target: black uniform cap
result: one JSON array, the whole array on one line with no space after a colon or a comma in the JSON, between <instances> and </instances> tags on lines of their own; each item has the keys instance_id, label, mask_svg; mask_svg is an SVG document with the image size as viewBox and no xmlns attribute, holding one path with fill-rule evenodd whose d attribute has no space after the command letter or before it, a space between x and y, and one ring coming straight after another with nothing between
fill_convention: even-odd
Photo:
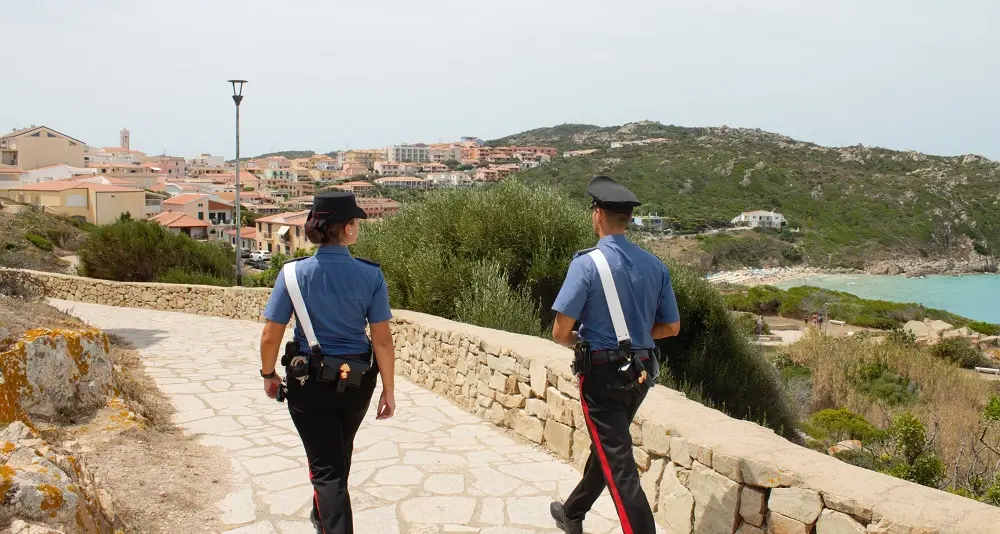
<instances>
[{"instance_id":1,"label":"black uniform cap","mask_svg":"<svg viewBox=\"0 0 1000 534\"><path fill-rule=\"evenodd\" d=\"M313 208L310 212L306 224L308 228L316 228L328 223L335 224L349 221L356 218L367 219L367 213L357 205L355 195L350 192L327 192L315 196Z\"/></svg>"},{"instance_id":2,"label":"black uniform cap","mask_svg":"<svg viewBox=\"0 0 1000 534\"><path fill-rule=\"evenodd\" d=\"M598 207L610 211L627 215L632 213L633 209L641 204L635 195L629 190L612 179L606 176L596 176L588 184L587 192L592 198L592 207Z\"/></svg>"}]
</instances>

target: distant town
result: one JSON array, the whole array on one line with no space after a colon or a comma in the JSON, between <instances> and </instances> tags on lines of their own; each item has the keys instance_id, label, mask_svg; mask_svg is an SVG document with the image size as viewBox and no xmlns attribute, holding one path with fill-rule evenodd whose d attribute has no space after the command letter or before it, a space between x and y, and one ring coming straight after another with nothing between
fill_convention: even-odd
<instances>
[{"instance_id":1,"label":"distant town","mask_svg":"<svg viewBox=\"0 0 1000 534\"><path fill-rule=\"evenodd\" d=\"M127 212L131 218L144 218L196 239L236 243L236 161L226 162L222 156L203 154L188 158L163 154L151 156L132 148L131 131L121 129L119 147L96 147L46 126L33 126L0 136L0 197L94 224L111 224ZM539 166L558 154L555 147L527 146L490 147L476 137L463 137L457 142L401 144L383 148L352 150L293 159L279 156L241 160L239 173L240 203L244 225L239 233L243 250L290 254L300 248L311 248L305 240L304 223L316 193L331 190L351 191L359 197L359 203L372 220L398 212L401 204L384 194L390 190L468 187L497 182L520 170ZM569 151L564 157L580 155Z\"/></svg>"}]
</instances>

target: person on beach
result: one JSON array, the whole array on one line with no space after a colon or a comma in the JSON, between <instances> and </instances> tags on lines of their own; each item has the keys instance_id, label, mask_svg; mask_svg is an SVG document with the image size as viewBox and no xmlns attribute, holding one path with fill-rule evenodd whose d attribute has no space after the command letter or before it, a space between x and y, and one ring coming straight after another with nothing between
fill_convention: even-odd
<instances>
[{"instance_id":1,"label":"person on beach","mask_svg":"<svg viewBox=\"0 0 1000 534\"><path fill-rule=\"evenodd\" d=\"M287 261L278 276L263 315L265 320L260 347L265 394L276 399L286 391L291 419L303 443L309 466L310 479L314 488L311 519L316 531L326 534L350 534L354 532L352 511L348 485L354 439L369 408L378 377L382 379L382 391L376 412L376 419L387 419L395 414L394 381L394 345L389 323L391 316L386 283L379 264L351 256L347 247L358 239L359 219L368 218L351 192L317 194L305 226L306 238L319 247L314 256ZM294 339L287 344L282 362L288 382L285 386L275 369L283 335L293 313L296 318ZM371 339L366 335L366 326L370 329Z\"/></svg>"}]
</instances>

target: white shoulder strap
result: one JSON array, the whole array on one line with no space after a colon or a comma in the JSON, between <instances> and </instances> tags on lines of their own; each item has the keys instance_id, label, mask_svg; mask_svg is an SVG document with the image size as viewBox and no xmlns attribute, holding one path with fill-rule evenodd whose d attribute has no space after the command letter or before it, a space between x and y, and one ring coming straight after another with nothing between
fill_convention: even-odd
<instances>
[{"instance_id":1,"label":"white shoulder strap","mask_svg":"<svg viewBox=\"0 0 1000 534\"><path fill-rule=\"evenodd\" d=\"M588 255L594 262L599 272L604 293L608 304L611 317L617 339L619 343L632 341L628 331L620 300L610 267L605 256L598 248L588 253Z\"/></svg>"},{"instance_id":2,"label":"white shoulder strap","mask_svg":"<svg viewBox=\"0 0 1000 534\"><path fill-rule=\"evenodd\" d=\"M292 262L282 267L282 274L287 289L292 302L296 317L302 327L303 331L310 346L314 350L319 349L320 345L313 329L310 318L308 314L297 278L296 273L296 267L299 262Z\"/></svg>"}]
</instances>

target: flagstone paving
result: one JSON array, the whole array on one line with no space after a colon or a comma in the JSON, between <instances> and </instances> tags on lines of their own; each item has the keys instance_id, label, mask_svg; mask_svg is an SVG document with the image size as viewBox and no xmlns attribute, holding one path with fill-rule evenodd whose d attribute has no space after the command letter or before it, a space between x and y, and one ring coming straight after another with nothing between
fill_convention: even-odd
<instances>
[{"instance_id":1,"label":"flagstone paving","mask_svg":"<svg viewBox=\"0 0 1000 534\"><path fill-rule=\"evenodd\" d=\"M567 463L453 405L450 401L396 376L397 416L384 422L374 420L374 402L356 438L350 485L357 534L408 534L478 532L484 534L558 532L548 514L549 501L565 498L578 481L579 473ZM52 304L105 331L129 339L141 353L148 372L176 406L175 423L207 445L219 446L228 452L235 481L232 492L217 507L220 519L233 534L312 534L308 518L312 494L304 452L284 405L266 398L258 375L260 323L176 313L53 300ZM605 492L586 521L586 533L621 533L612 502Z\"/></svg>"}]
</instances>

